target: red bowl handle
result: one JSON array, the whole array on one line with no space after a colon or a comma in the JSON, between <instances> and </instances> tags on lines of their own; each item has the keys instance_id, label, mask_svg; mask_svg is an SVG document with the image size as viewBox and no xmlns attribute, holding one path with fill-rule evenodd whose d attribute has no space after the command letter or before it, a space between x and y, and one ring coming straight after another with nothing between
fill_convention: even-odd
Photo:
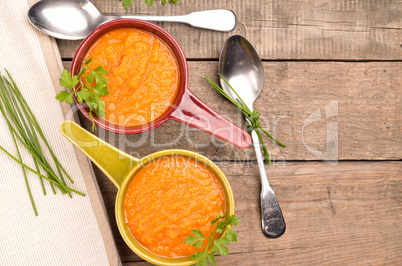
<instances>
[{"instance_id":1,"label":"red bowl handle","mask_svg":"<svg viewBox=\"0 0 402 266\"><path fill-rule=\"evenodd\" d=\"M192 92L185 88L182 98L175 111L170 114L169 118L178 121L188 124L209 133L233 144L241 148L246 148L250 146L252 142L251 136L245 131L226 119L197 98Z\"/></svg>"}]
</instances>

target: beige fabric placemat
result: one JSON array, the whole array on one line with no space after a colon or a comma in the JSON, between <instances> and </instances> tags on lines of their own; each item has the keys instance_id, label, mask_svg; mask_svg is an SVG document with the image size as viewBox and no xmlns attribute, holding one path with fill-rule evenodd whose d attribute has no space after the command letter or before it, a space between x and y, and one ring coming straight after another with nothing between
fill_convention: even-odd
<instances>
[{"instance_id":1,"label":"beige fabric placemat","mask_svg":"<svg viewBox=\"0 0 402 266\"><path fill-rule=\"evenodd\" d=\"M15 0L13 1L2 1L0 11L0 73L4 75L3 67L7 69L13 77L36 116L54 152L75 182L71 187L87 194L86 198L75 194L72 199L60 193L53 194L47 182L46 187L48 195L43 195L39 179L34 174L28 173L30 185L40 216L35 216L30 203L21 167L0 150L0 265L121 265L104 206L91 166L86 157L70 144L60 133L60 125L69 109L68 105L58 103L54 98L61 89L57 82L63 68L55 40L36 30L29 24L27 16L28 8L37 0ZM16 150L4 119L0 116L0 144L15 155ZM23 159L26 164L33 166L29 153L22 148Z\"/></svg>"}]
</instances>

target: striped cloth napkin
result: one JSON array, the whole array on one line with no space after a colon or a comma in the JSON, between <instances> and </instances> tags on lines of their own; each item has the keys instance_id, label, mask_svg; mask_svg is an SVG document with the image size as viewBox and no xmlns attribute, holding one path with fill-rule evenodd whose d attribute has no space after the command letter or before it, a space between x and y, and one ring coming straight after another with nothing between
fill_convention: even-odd
<instances>
[{"instance_id":1,"label":"striped cloth napkin","mask_svg":"<svg viewBox=\"0 0 402 266\"><path fill-rule=\"evenodd\" d=\"M57 157L75 182L71 187L86 194L86 198L75 194L72 198L60 193L53 194L48 182L46 182L47 195L44 197L38 177L28 172L28 178L39 215L35 216L29 198L21 166L9 158L4 152L0 151L0 265L116 265L120 263L107 218L88 162L77 153L75 149L60 133L60 125L64 119L63 109L55 98L56 90L50 74L49 63L45 59L47 55L42 50L43 42L51 46L54 40L39 32L30 25L27 16L29 5L36 0L1 1L0 16L0 74L5 75L4 67L8 70L16 82L34 113ZM13 154L18 155L4 119L0 113L0 144ZM31 155L20 145L25 164L33 166ZM60 76L61 58L54 57L52 62Z\"/></svg>"}]
</instances>

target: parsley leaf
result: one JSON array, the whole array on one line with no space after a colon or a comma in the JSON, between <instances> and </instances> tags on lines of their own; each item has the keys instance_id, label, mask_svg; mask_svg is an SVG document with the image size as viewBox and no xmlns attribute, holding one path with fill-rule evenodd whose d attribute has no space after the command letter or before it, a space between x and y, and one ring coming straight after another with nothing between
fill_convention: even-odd
<instances>
[{"instance_id":1,"label":"parsley leaf","mask_svg":"<svg viewBox=\"0 0 402 266\"><path fill-rule=\"evenodd\" d=\"M120 0L118 1L123 2L122 4L125 9L127 9L131 7L133 3L133 0Z\"/></svg>"},{"instance_id":2,"label":"parsley leaf","mask_svg":"<svg viewBox=\"0 0 402 266\"><path fill-rule=\"evenodd\" d=\"M227 229L226 232L225 238L228 239L229 242L237 242L237 232L234 231L230 229Z\"/></svg>"},{"instance_id":3,"label":"parsley leaf","mask_svg":"<svg viewBox=\"0 0 402 266\"><path fill-rule=\"evenodd\" d=\"M104 102L100 99L98 98L94 98L94 100L96 103L96 108L93 109L93 110L98 117L102 117L106 116L105 106Z\"/></svg>"},{"instance_id":4,"label":"parsley leaf","mask_svg":"<svg viewBox=\"0 0 402 266\"><path fill-rule=\"evenodd\" d=\"M204 257L204 253L202 252L197 252L190 257L192 260L197 260L201 258L203 255Z\"/></svg>"},{"instance_id":5,"label":"parsley leaf","mask_svg":"<svg viewBox=\"0 0 402 266\"><path fill-rule=\"evenodd\" d=\"M236 225L241 222L240 221L235 215L231 215L229 218L229 221L228 221L230 225Z\"/></svg>"},{"instance_id":6,"label":"parsley leaf","mask_svg":"<svg viewBox=\"0 0 402 266\"><path fill-rule=\"evenodd\" d=\"M109 86L105 83L101 82L98 83L97 81L97 84L93 87L92 88L92 89L95 93L97 95L100 97L102 97L108 95L109 93L107 86Z\"/></svg>"},{"instance_id":7,"label":"parsley leaf","mask_svg":"<svg viewBox=\"0 0 402 266\"><path fill-rule=\"evenodd\" d=\"M218 223L217 230L215 230L219 233L222 233L225 227L225 226L230 225L237 225L240 221L235 215L231 215L228 220L229 221L221 221Z\"/></svg>"},{"instance_id":8,"label":"parsley leaf","mask_svg":"<svg viewBox=\"0 0 402 266\"><path fill-rule=\"evenodd\" d=\"M231 215L225 220L223 220L227 217L220 215L221 209L215 219L211 222L213 229L210 235L205 237L200 230L193 230L191 231L193 235L188 235L185 240L185 243L189 244L196 248L200 249L204 240L208 239L207 247L211 247L210 253L206 247L204 251L198 252L191 256L192 260L196 261L196 266L207 266L209 261L210 265L216 266L216 262L215 260L214 253L226 256L228 256L229 250L225 245L231 242L237 242L237 233L226 226L233 225L237 225L240 221L235 215ZM222 233L226 227L226 234L220 238L216 239L214 237L214 233Z\"/></svg>"},{"instance_id":9,"label":"parsley leaf","mask_svg":"<svg viewBox=\"0 0 402 266\"><path fill-rule=\"evenodd\" d=\"M205 238L202 233L201 230L192 230L192 233L196 236L200 238Z\"/></svg>"},{"instance_id":10,"label":"parsley leaf","mask_svg":"<svg viewBox=\"0 0 402 266\"><path fill-rule=\"evenodd\" d=\"M134 2L134 0L118 0L123 3L122 4L125 9L129 9L133 4ZM145 0L147 7L151 7L153 5L154 1L155 0ZM180 1L178 0L168 0L169 4L174 4ZM168 2L165 0L158 0L162 3L161 4L165 5Z\"/></svg>"},{"instance_id":11,"label":"parsley leaf","mask_svg":"<svg viewBox=\"0 0 402 266\"><path fill-rule=\"evenodd\" d=\"M206 256L203 256L201 260L196 263L196 266L207 266L208 264L207 265L207 260Z\"/></svg>"},{"instance_id":12,"label":"parsley leaf","mask_svg":"<svg viewBox=\"0 0 402 266\"><path fill-rule=\"evenodd\" d=\"M84 65L88 65L92 60L92 58L89 58L88 60L84 62Z\"/></svg>"},{"instance_id":13,"label":"parsley leaf","mask_svg":"<svg viewBox=\"0 0 402 266\"><path fill-rule=\"evenodd\" d=\"M212 225L214 225L220 220L224 218L224 216L220 216L216 218L212 221L211 222Z\"/></svg>"},{"instance_id":14,"label":"parsley leaf","mask_svg":"<svg viewBox=\"0 0 402 266\"><path fill-rule=\"evenodd\" d=\"M56 95L56 99L61 102L65 102L69 104L73 103L73 96L75 95L79 103L85 102L89 108L89 112L90 118L93 122L92 129L93 132L96 128L93 116L93 112L99 117L106 117L105 104L100 98L109 94L108 87L108 80L105 76L109 73L102 66L98 66L96 69L92 69L88 64L93 60L90 57L84 64L80 72L74 76L67 70L63 70L61 78L59 80L60 85L73 92L63 91ZM87 69L92 71L88 74L86 73ZM79 82L81 77L82 83Z\"/></svg>"},{"instance_id":15,"label":"parsley leaf","mask_svg":"<svg viewBox=\"0 0 402 266\"><path fill-rule=\"evenodd\" d=\"M199 248L201 248L203 241L205 238L200 230L192 230L192 234L195 236L188 235L185 240L185 243L190 244L194 247Z\"/></svg>"},{"instance_id":16,"label":"parsley leaf","mask_svg":"<svg viewBox=\"0 0 402 266\"><path fill-rule=\"evenodd\" d=\"M212 254L208 253L206 253L207 255L208 260L211 265L216 266L216 263L215 258Z\"/></svg>"},{"instance_id":17,"label":"parsley leaf","mask_svg":"<svg viewBox=\"0 0 402 266\"><path fill-rule=\"evenodd\" d=\"M107 78L103 77L109 73L102 67L104 66L98 66L97 68L93 70L91 69L97 81L98 82L102 82L106 83L108 82Z\"/></svg>"},{"instance_id":18,"label":"parsley leaf","mask_svg":"<svg viewBox=\"0 0 402 266\"><path fill-rule=\"evenodd\" d=\"M218 223L217 227L216 232L221 233L223 232L224 228L226 225L226 223L221 221L221 222Z\"/></svg>"},{"instance_id":19,"label":"parsley leaf","mask_svg":"<svg viewBox=\"0 0 402 266\"><path fill-rule=\"evenodd\" d=\"M77 76L73 76L71 79L71 74L66 70L64 69L62 73L62 77L59 80L60 85L66 88L71 90L78 84L79 80Z\"/></svg>"},{"instance_id":20,"label":"parsley leaf","mask_svg":"<svg viewBox=\"0 0 402 266\"><path fill-rule=\"evenodd\" d=\"M86 71L86 65L84 64L83 68L81 70L77 75L79 77L83 75Z\"/></svg>"},{"instance_id":21,"label":"parsley leaf","mask_svg":"<svg viewBox=\"0 0 402 266\"><path fill-rule=\"evenodd\" d=\"M185 243L192 244L193 247L197 248L201 248L202 244L202 241L198 238L190 236L187 236L185 242ZM188 243L191 241L193 241L192 243ZM187 238L188 237L190 238ZM194 239L191 239L192 238ZM187 240L189 241L186 241Z\"/></svg>"},{"instance_id":22,"label":"parsley leaf","mask_svg":"<svg viewBox=\"0 0 402 266\"><path fill-rule=\"evenodd\" d=\"M88 89L84 89L84 88L82 89L76 93L77 95L78 102L82 103L82 99L86 99L90 97L90 91ZM81 97L81 101L80 99Z\"/></svg>"},{"instance_id":23,"label":"parsley leaf","mask_svg":"<svg viewBox=\"0 0 402 266\"><path fill-rule=\"evenodd\" d=\"M226 256L228 255L228 253L229 249L227 247L223 246L229 242L223 241L223 238L220 239L216 239L212 248L212 252Z\"/></svg>"},{"instance_id":24,"label":"parsley leaf","mask_svg":"<svg viewBox=\"0 0 402 266\"><path fill-rule=\"evenodd\" d=\"M56 99L60 101L64 101L69 104L71 104L73 101L73 93L70 93L66 91L61 91L56 97Z\"/></svg>"},{"instance_id":25,"label":"parsley leaf","mask_svg":"<svg viewBox=\"0 0 402 266\"><path fill-rule=\"evenodd\" d=\"M86 76L86 81L90 83L94 83L95 81L95 77L93 72L92 72Z\"/></svg>"},{"instance_id":26,"label":"parsley leaf","mask_svg":"<svg viewBox=\"0 0 402 266\"><path fill-rule=\"evenodd\" d=\"M153 5L153 0L145 0L145 2L147 5L147 7L149 7Z\"/></svg>"}]
</instances>

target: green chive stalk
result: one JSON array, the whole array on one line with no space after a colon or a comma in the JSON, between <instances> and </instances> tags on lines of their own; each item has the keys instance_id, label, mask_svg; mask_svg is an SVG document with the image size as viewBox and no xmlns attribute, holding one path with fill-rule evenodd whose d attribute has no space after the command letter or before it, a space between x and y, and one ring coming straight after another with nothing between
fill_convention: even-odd
<instances>
[{"instance_id":1,"label":"green chive stalk","mask_svg":"<svg viewBox=\"0 0 402 266\"><path fill-rule=\"evenodd\" d=\"M35 174L40 178L43 194L46 195L46 191L43 180L48 180L55 195L57 187L63 194L68 194L72 197L71 193L75 193L82 196L86 195L66 185L65 176L72 184L74 182L56 157L49 144L38 122L23 96L20 90L6 69L8 78L0 75L0 111L6 122L13 139L17 151L18 157L15 157L2 146L0 144L0 149L16 162L22 166L24 177L32 207L36 216L38 215L37 209L33 197L26 172L27 170ZM32 156L35 167L35 170L23 163L19 145L22 145ZM54 171L44 154L45 149L48 151L57 170ZM40 173L43 171L45 174Z\"/></svg>"}]
</instances>

